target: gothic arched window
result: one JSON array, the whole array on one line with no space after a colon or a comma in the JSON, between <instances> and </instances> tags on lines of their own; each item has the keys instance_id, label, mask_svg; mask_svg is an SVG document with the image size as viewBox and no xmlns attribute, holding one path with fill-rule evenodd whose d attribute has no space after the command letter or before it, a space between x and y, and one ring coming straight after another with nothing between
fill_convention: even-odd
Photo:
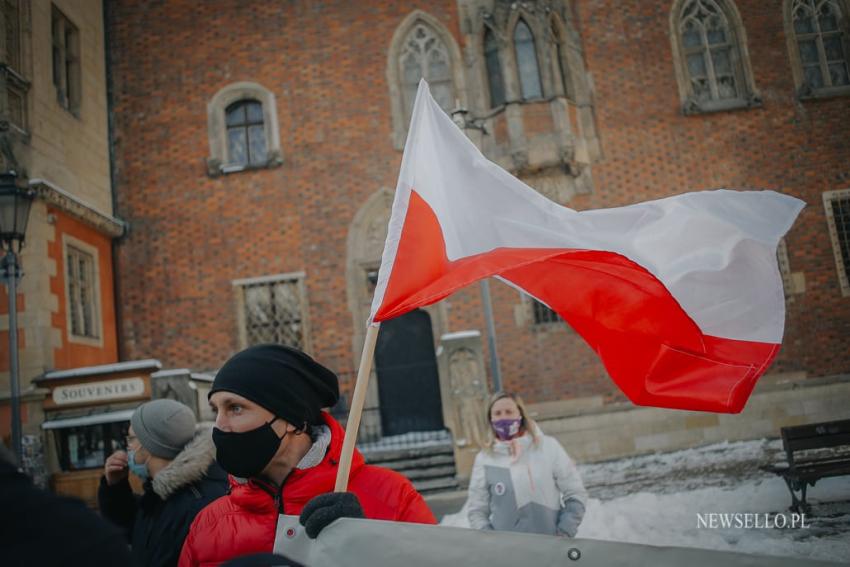
<instances>
[{"instance_id":1,"label":"gothic arched window","mask_svg":"<svg viewBox=\"0 0 850 567\"><path fill-rule=\"evenodd\" d=\"M497 40L493 31L487 28L484 35L484 52L489 90L491 108L499 106L505 103L505 93L503 77L499 54L499 45Z\"/></svg>"},{"instance_id":2,"label":"gothic arched window","mask_svg":"<svg viewBox=\"0 0 850 567\"><path fill-rule=\"evenodd\" d=\"M671 31L677 75L686 113L731 109L759 104L747 55L745 30L732 0L679 0L675 3L671 19Z\"/></svg>"},{"instance_id":3,"label":"gothic arched window","mask_svg":"<svg viewBox=\"0 0 850 567\"><path fill-rule=\"evenodd\" d=\"M522 98L525 100L542 98L542 87L534 37L530 28L523 19L519 19L514 29L514 45Z\"/></svg>"},{"instance_id":4,"label":"gothic arched window","mask_svg":"<svg viewBox=\"0 0 850 567\"><path fill-rule=\"evenodd\" d=\"M409 122L419 81L423 78L429 83L432 95L438 104L448 113L452 110L455 98L453 85L451 59L448 48L431 27L423 22L417 22L405 37L399 57L400 74L404 109L405 123Z\"/></svg>"},{"instance_id":5,"label":"gothic arched window","mask_svg":"<svg viewBox=\"0 0 850 567\"><path fill-rule=\"evenodd\" d=\"M790 32L795 40L791 59L795 66L799 78L798 82L802 93L809 94L824 90L850 86L850 79L847 28L849 15L840 0L792 0L790 7Z\"/></svg>"},{"instance_id":6,"label":"gothic arched window","mask_svg":"<svg viewBox=\"0 0 850 567\"><path fill-rule=\"evenodd\" d=\"M691 0L682 8L679 27L684 55L693 95L698 103L742 98L744 87L740 70L740 55L732 27L722 7L714 0Z\"/></svg>"}]
</instances>

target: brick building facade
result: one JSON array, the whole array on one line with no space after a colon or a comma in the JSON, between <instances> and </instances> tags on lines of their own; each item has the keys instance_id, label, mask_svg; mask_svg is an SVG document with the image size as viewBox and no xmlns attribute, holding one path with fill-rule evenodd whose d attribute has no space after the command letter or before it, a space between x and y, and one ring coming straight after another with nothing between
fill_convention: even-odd
<instances>
[{"instance_id":1,"label":"brick building facade","mask_svg":"<svg viewBox=\"0 0 850 567\"><path fill-rule=\"evenodd\" d=\"M850 3L795 0L560 1L434 0L430 2L146 1L121 0L107 4L116 213L131 226L118 247L118 321L121 359L158 358L168 366L212 370L245 344L269 338L302 345L343 376L346 393L358 361L372 274L377 267L409 114L409 85L424 73L444 109L466 108L467 132L487 156L556 201L578 210L624 205L693 190L719 188L768 188L802 198L807 204L780 252L788 308L785 346L770 372L822 377L850 373L850 292L847 288L848 246L846 191L850 188L850 89L846 81ZM575 333L514 289L493 281L492 296L504 386L523 392L530 402L591 398L599 405L623 400L591 349ZM479 287L472 286L428 309L435 344L444 333L485 329ZM817 21L806 18L806 8L828 5Z\"/></svg>"}]
</instances>

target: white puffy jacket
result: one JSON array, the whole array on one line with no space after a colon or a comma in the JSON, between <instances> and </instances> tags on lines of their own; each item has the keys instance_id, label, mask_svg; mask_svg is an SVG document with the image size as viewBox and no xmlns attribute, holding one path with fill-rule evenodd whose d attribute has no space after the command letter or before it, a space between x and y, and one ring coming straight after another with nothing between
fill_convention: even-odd
<instances>
[{"instance_id":1,"label":"white puffy jacket","mask_svg":"<svg viewBox=\"0 0 850 567\"><path fill-rule=\"evenodd\" d=\"M489 529L558 535L564 534L574 536L584 514L587 494L574 463L557 440L540 433L538 443L534 444L531 434L526 434L510 442L496 442L491 450L482 450L476 457L469 485L468 512L470 526L477 529ZM518 456L511 456L511 443L516 445Z\"/></svg>"}]
</instances>

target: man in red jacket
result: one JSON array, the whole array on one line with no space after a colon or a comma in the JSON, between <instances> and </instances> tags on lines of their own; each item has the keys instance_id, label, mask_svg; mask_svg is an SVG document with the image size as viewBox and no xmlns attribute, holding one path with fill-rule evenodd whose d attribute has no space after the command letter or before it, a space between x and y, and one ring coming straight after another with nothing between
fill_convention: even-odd
<instances>
[{"instance_id":1,"label":"man in red jacket","mask_svg":"<svg viewBox=\"0 0 850 567\"><path fill-rule=\"evenodd\" d=\"M185 541L179 561L179 567L217 564L242 555L273 551L278 514L299 515L313 497L333 491L345 430L323 409L333 406L339 398L338 380L335 374L301 351L279 345L261 345L246 349L229 359L217 374L209 395L210 404L217 417L213 435L219 464L230 474L230 493L213 502L198 514ZM365 464L361 454L355 450L347 493L321 496L308 507L301 519L312 538L327 523L336 517L351 516L405 522L436 523L433 515L420 495L406 478L391 470Z\"/></svg>"}]
</instances>

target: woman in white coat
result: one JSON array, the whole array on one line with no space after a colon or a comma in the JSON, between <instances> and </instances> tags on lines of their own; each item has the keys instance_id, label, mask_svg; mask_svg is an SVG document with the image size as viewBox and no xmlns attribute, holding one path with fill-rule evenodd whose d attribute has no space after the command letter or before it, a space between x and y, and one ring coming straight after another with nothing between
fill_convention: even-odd
<instances>
[{"instance_id":1,"label":"woman in white coat","mask_svg":"<svg viewBox=\"0 0 850 567\"><path fill-rule=\"evenodd\" d=\"M468 515L470 526L477 529L514 531L574 537L584 515L587 495L575 465L557 440L542 433L534 421L529 419L520 397L500 391L492 397L487 409L487 418L490 424L490 434L485 447L476 457L469 486Z\"/></svg>"}]
</instances>

